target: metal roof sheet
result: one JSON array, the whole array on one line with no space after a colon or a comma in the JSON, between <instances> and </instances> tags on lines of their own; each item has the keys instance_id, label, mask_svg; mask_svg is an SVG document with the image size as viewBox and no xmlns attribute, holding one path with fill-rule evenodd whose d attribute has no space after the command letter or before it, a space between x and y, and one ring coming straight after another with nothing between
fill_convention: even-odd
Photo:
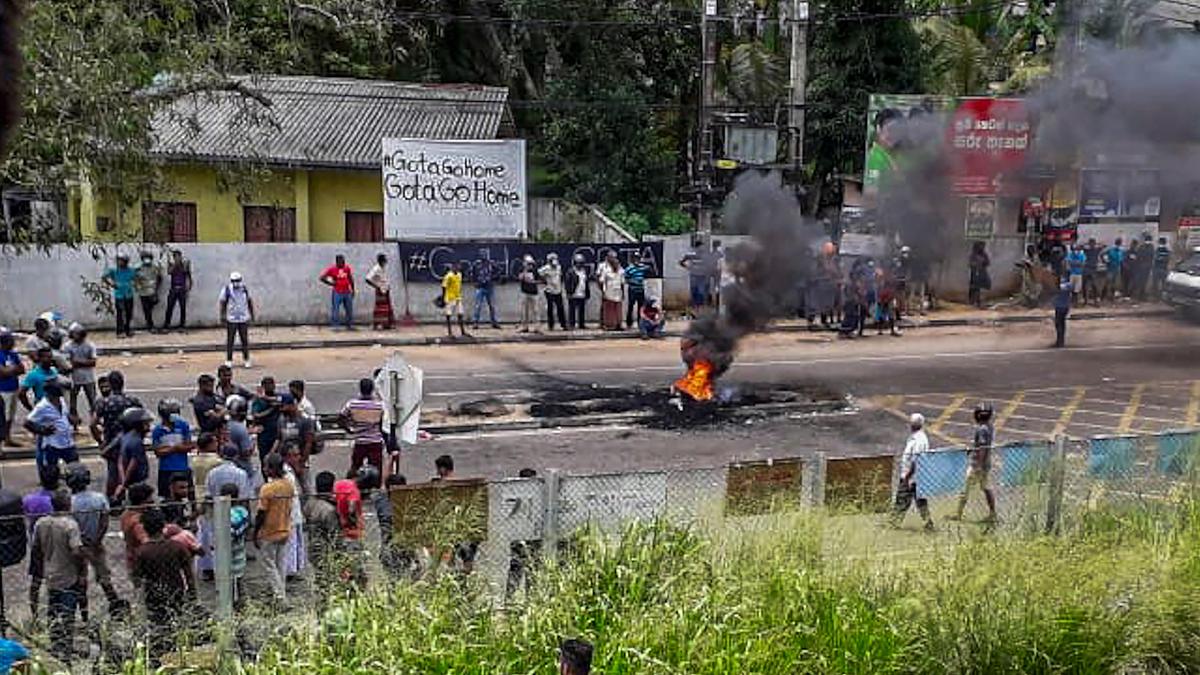
<instances>
[{"instance_id":1,"label":"metal roof sheet","mask_svg":"<svg viewBox=\"0 0 1200 675\"><path fill-rule=\"evenodd\" d=\"M464 84L426 84L300 76L246 76L240 82L271 100L269 108L240 93L227 91L196 93L177 100L157 114L153 122L155 137L154 154L167 159L215 162L256 160L275 165L350 168L378 168L383 137L480 140L496 138L506 109L506 88Z\"/></svg>"}]
</instances>

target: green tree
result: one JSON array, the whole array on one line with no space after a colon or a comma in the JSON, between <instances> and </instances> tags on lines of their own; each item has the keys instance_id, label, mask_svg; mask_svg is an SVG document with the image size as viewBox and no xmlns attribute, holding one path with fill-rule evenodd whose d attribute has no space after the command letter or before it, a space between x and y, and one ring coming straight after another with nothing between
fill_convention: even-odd
<instances>
[{"instance_id":1,"label":"green tree","mask_svg":"<svg viewBox=\"0 0 1200 675\"><path fill-rule=\"evenodd\" d=\"M810 53L805 153L810 159L807 167L816 193L809 199L814 206L840 203L840 174L860 172L865 142L868 95L873 92L904 93L920 92L922 84L921 43L911 23L907 18L852 20L846 17L862 14L874 15L904 13L908 9L904 0L824 0L814 8Z\"/></svg>"}]
</instances>

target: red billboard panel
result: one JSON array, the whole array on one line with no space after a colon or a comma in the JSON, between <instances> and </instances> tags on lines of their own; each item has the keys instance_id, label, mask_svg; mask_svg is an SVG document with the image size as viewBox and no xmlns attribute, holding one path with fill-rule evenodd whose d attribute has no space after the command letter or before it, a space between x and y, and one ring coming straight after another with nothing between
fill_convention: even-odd
<instances>
[{"instance_id":1,"label":"red billboard panel","mask_svg":"<svg viewBox=\"0 0 1200 675\"><path fill-rule=\"evenodd\" d=\"M967 195L996 195L1002 191L1005 177L1020 176L1030 142L1032 132L1023 99L968 98L959 100L957 107L953 110L947 140L950 150L950 169L953 188L957 193Z\"/></svg>"}]
</instances>

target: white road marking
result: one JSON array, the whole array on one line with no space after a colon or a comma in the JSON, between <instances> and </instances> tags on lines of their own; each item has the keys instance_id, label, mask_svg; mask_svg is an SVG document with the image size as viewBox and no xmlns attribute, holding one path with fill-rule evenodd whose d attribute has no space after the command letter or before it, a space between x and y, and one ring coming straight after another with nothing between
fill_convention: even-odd
<instances>
[{"instance_id":1,"label":"white road marking","mask_svg":"<svg viewBox=\"0 0 1200 675\"><path fill-rule=\"evenodd\" d=\"M1008 350L988 350L957 352L938 352L926 354L907 354L843 356L825 358L735 361L732 370L802 366L871 363L917 362L951 359L1005 358L1033 354L1094 353L1114 351L1134 351L1168 347L1200 347L1200 342L1149 343L1084 347L1070 347L1063 349L1039 348ZM648 372L683 372L682 364L656 365L650 364L633 367L613 367L541 370L529 368L491 372L437 374L426 371L425 381L483 380L506 379L528 375L580 376L600 374L634 374ZM149 393L167 391L193 391L193 386L166 386L138 389L129 389L131 393ZM310 386L352 385L358 383L358 378L348 379L320 380L305 381ZM1042 389L1028 389L1027 391L1047 391L1070 390L1075 387L1054 387Z\"/></svg>"}]
</instances>

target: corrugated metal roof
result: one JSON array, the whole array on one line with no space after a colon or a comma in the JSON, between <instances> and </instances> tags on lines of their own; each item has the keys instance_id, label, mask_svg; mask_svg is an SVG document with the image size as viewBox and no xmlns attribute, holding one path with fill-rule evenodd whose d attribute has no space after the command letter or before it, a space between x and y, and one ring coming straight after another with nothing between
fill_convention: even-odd
<instances>
[{"instance_id":1,"label":"corrugated metal roof","mask_svg":"<svg viewBox=\"0 0 1200 675\"><path fill-rule=\"evenodd\" d=\"M388 137L447 139L495 139L505 113L507 89L480 85L398 83L385 81L293 76L254 76L241 78L244 84L266 96L272 103L268 108L236 92L210 92L187 95L156 115L154 154L168 159L216 162L252 159L276 165L353 168L377 168L381 160L381 139Z\"/></svg>"}]
</instances>

